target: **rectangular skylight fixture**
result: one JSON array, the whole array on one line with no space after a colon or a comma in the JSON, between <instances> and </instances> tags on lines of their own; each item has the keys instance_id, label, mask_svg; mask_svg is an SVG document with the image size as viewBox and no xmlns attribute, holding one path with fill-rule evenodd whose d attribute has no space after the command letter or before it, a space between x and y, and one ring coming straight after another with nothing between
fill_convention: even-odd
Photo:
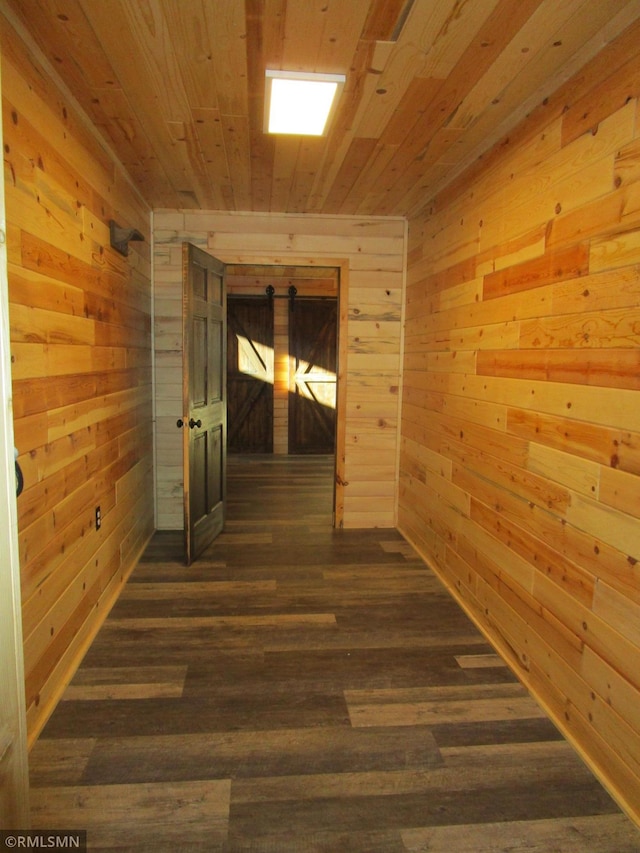
<instances>
[{"instance_id":1,"label":"rectangular skylight fixture","mask_svg":"<svg viewBox=\"0 0 640 853\"><path fill-rule=\"evenodd\" d=\"M339 93L345 82L345 75L271 70L266 70L265 117L265 130L269 133L320 136L325 134L329 117L336 105Z\"/></svg>"}]
</instances>

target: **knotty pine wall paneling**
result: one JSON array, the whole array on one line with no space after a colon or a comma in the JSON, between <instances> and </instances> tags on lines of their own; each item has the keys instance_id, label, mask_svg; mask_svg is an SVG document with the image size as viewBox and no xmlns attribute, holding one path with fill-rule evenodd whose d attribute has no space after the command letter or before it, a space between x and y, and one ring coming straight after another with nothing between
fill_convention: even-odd
<instances>
[{"instance_id":1,"label":"knotty pine wall paneling","mask_svg":"<svg viewBox=\"0 0 640 853\"><path fill-rule=\"evenodd\" d=\"M640 822L640 58L636 44L623 36L529 115L528 119L410 221L400 469L399 527L432 565L631 816Z\"/></svg>"},{"instance_id":2,"label":"knotty pine wall paneling","mask_svg":"<svg viewBox=\"0 0 640 853\"><path fill-rule=\"evenodd\" d=\"M2 88L12 368L15 437L26 486L18 501L27 714L30 743L37 736L154 529L151 358L150 214L110 154L101 145L70 97L56 86L54 74L0 14L2 41ZM109 248L109 219L143 232L146 242L131 243L128 259ZM102 526L96 530L95 507L101 507Z\"/></svg>"},{"instance_id":3,"label":"knotty pine wall paneling","mask_svg":"<svg viewBox=\"0 0 640 853\"><path fill-rule=\"evenodd\" d=\"M202 212L169 210L154 212L154 281L157 445L157 484L158 528L179 529L183 527L181 434L175 423L182 414L182 319L181 246L184 241L192 242L229 264L265 264L319 267L342 265L341 287L348 298L340 324L341 376L342 405L338 406L338 419L343 419L344 447L340 448L343 504L337 507L339 519L345 527L391 527L395 525L398 440L398 413L401 357L402 311L405 252L405 222L400 219L367 219L335 217Z\"/></svg>"}]
</instances>

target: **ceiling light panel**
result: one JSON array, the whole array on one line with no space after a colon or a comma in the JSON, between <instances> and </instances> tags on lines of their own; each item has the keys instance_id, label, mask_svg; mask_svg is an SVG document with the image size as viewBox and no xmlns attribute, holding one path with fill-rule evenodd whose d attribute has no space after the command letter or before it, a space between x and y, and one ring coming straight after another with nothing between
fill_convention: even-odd
<instances>
[{"instance_id":1,"label":"ceiling light panel","mask_svg":"<svg viewBox=\"0 0 640 853\"><path fill-rule=\"evenodd\" d=\"M265 131L269 133L321 136L326 132L330 116L335 108L341 90L346 80L345 75L266 70Z\"/></svg>"}]
</instances>

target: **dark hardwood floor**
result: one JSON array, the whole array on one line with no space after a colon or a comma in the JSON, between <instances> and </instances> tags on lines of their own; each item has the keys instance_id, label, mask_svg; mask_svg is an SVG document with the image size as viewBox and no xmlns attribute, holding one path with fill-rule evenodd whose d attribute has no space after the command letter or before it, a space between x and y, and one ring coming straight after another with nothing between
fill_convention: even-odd
<instances>
[{"instance_id":1,"label":"dark hardwood floor","mask_svg":"<svg viewBox=\"0 0 640 853\"><path fill-rule=\"evenodd\" d=\"M640 850L640 835L407 543L393 530L332 530L331 461L323 457L231 457L227 528L202 559L186 569L181 560L181 534L157 533L31 754L32 814L34 828L88 829L88 850L258 852L263 853L485 853L489 851L560 851L564 853L629 853Z\"/></svg>"}]
</instances>

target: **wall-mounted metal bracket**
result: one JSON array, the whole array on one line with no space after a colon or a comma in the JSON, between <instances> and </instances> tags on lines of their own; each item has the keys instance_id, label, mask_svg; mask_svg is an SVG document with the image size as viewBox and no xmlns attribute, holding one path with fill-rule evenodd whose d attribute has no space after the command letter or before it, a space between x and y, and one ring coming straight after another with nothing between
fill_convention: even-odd
<instances>
[{"instance_id":1,"label":"wall-mounted metal bracket","mask_svg":"<svg viewBox=\"0 0 640 853\"><path fill-rule=\"evenodd\" d=\"M16 496L18 496L22 493L24 486L24 480L22 471L18 462L18 452L17 448L14 448L15 462L16 489Z\"/></svg>"},{"instance_id":2,"label":"wall-mounted metal bracket","mask_svg":"<svg viewBox=\"0 0 640 853\"><path fill-rule=\"evenodd\" d=\"M114 220L109 220L110 234L110 246L124 256L128 256L129 250L128 243L132 240L143 241L144 237L138 229L130 228L124 228L116 224Z\"/></svg>"}]
</instances>

